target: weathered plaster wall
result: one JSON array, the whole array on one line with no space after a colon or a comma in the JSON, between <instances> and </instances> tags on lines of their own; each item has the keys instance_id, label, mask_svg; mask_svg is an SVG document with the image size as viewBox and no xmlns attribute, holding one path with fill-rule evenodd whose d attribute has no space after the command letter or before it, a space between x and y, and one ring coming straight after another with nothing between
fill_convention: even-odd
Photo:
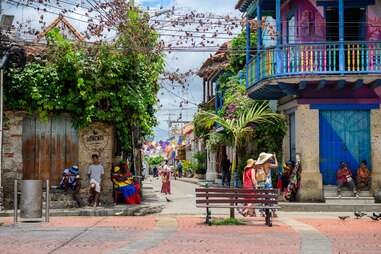
<instances>
[{"instance_id":1,"label":"weathered plaster wall","mask_svg":"<svg viewBox=\"0 0 381 254\"><path fill-rule=\"evenodd\" d=\"M92 154L98 154L101 162L105 170L105 174L103 178L102 185L101 201L106 202L110 202L112 199L112 183L110 178L111 176L111 168L113 157L112 151L113 145L113 128L107 124L99 123L94 123L89 126L80 130L79 133L79 166L81 170L82 184L85 187L87 187L89 183L87 173L88 166L92 163Z\"/></svg>"},{"instance_id":2,"label":"weathered plaster wall","mask_svg":"<svg viewBox=\"0 0 381 254\"><path fill-rule=\"evenodd\" d=\"M301 155L302 174L301 179L301 188L298 194L300 201L318 201L323 199L323 188L322 177L320 172L319 161L320 154L319 149L319 110L311 110L308 105L298 105L297 111L295 112L296 130L296 153Z\"/></svg>"},{"instance_id":3,"label":"weathered plaster wall","mask_svg":"<svg viewBox=\"0 0 381 254\"><path fill-rule=\"evenodd\" d=\"M323 197L322 193L323 187L319 164L319 110L311 110L308 105L298 105L295 100L288 102L280 105L279 110L284 114L291 111L295 112L296 153L300 155L302 168L301 184L301 188L299 192L299 201L320 201ZM290 159L289 142L289 132L284 139L283 148L284 148L283 155L283 161Z\"/></svg>"},{"instance_id":4,"label":"weathered plaster wall","mask_svg":"<svg viewBox=\"0 0 381 254\"><path fill-rule=\"evenodd\" d=\"M371 140L372 160L372 190L375 192L381 191L381 109L376 109L378 110L372 110L371 113Z\"/></svg>"},{"instance_id":5,"label":"weathered plaster wall","mask_svg":"<svg viewBox=\"0 0 381 254\"><path fill-rule=\"evenodd\" d=\"M6 209L12 207L13 201L14 180L18 179L22 179L23 168L22 149L22 129L23 119L26 113L22 112L5 112L4 124L3 133L3 154L2 183L3 187L4 205Z\"/></svg>"}]
</instances>

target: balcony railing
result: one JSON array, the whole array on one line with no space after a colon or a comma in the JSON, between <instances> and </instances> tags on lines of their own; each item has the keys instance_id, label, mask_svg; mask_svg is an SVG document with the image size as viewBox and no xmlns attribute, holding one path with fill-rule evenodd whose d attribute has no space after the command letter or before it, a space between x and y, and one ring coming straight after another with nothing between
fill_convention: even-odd
<instances>
[{"instance_id":1,"label":"balcony railing","mask_svg":"<svg viewBox=\"0 0 381 254\"><path fill-rule=\"evenodd\" d=\"M261 80L284 76L310 75L323 74L356 74L377 73L381 74L381 42L345 42L343 45L343 50L340 50L340 42L330 43L321 43L311 43L290 45L284 46L279 49L279 57L277 48L269 48L262 51L252 58L247 67L249 82L249 86L254 85Z\"/></svg>"}]
</instances>

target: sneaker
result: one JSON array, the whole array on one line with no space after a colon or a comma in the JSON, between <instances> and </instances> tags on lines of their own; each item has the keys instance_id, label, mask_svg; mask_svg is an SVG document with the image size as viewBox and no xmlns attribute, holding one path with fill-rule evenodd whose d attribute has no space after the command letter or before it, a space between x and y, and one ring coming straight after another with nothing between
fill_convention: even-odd
<instances>
[{"instance_id":1,"label":"sneaker","mask_svg":"<svg viewBox=\"0 0 381 254\"><path fill-rule=\"evenodd\" d=\"M354 193L354 197L359 198L359 194L358 193Z\"/></svg>"},{"instance_id":2,"label":"sneaker","mask_svg":"<svg viewBox=\"0 0 381 254\"><path fill-rule=\"evenodd\" d=\"M340 194L338 194L338 198L342 198L342 195Z\"/></svg>"}]
</instances>

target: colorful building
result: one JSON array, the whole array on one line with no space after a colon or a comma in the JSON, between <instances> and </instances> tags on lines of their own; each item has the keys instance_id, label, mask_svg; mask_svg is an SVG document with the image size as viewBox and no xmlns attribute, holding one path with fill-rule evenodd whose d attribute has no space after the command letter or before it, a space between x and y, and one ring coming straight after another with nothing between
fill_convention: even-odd
<instances>
[{"instance_id":1,"label":"colorful building","mask_svg":"<svg viewBox=\"0 0 381 254\"><path fill-rule=\"evenodd\" d=\"M325 186L336 185L336 172L340 161L346 161L354 174L361 160L366 160L372 172L371 189L373 194L381 190L381 112L380 108L381 82L381 0L240 0L235 7L246 15L246 29L249 33L253 30L253 20L263 21L264 17L271 16L276 20L275 35L273 39L263 33L266 28L261 21L257 30L257 53L252 55L249 47L246 51L246 84L248 93L251 98L261 100L278 100L278 110L288 118L289 129L283 143L283 160L295 159L296 154L300 154L303 170L300 201L324 200L323 190ZM276 47L265 47L267 40L276 39ZM246 44L249 45L250 36Z\"/></svg>"}]
</instances>

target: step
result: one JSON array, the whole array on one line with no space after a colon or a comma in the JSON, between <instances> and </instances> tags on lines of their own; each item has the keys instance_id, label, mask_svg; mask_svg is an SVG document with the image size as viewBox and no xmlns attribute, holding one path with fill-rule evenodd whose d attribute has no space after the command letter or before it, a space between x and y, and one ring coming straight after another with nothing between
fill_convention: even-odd
<instances>
[{"instance_id":1,"label":"step","mask_svg":"<svg viewBox=\"0 0 381 254\"><path fill-rule=\"evenodd\" d=\"M326 197L325 199L325 203L328 204L334 204L338 205L343 204L343 205L348 204L346 205L357 204L366 205L375 204L375 199L372 197L358 197L360 198L352 197L344 197L340 198L336 197Z\"/></svg>"},{"instance_id":2,"label":"step","mask_svg":"<svg viewBox=\"0 0 381 254\"><path fill-rule=\"evenodd\" d=\"M324 191L324 197L337 197L337 191ZM359 194L360 197L373 197L373 196L370 191L360 191ZM341 194L344 197L353 197L353 192L349 191L342 191Z\"/></svg>"}]
</instances>

